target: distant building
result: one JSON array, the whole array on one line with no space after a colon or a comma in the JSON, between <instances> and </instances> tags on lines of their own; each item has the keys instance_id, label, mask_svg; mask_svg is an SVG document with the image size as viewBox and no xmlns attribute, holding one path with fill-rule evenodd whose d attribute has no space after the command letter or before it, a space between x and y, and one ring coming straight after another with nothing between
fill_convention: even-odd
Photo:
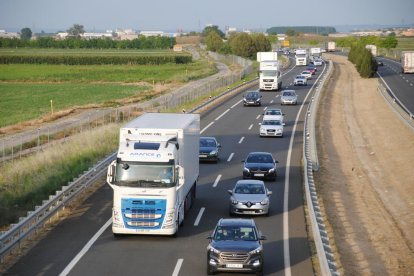
<instances>
[{"instance_id":1,"label":"distant building","mask_svg":"<svg viewBox=\"0 0 414 276\"><path fill-rule=\"evenodd\" d=\"M154 36L166 36L163 31L141 31L139 34L147 37Z\"/></svg>"},{"instance_id":2,"label":"distant building","mask_svg":"<svg viewBox=\"0 0 414 276\"><path fill-rule=\"evenodd\" d=\"M6 32L6 30L1 30L0 28L0 37L5 38L20 38L20 34L15 32Z\"/></svg>"},{"instance_id":3,"label":"distant building","mask_svg":"<svg viewBox=\"0 0 414 276\"><path fill-rule=\"evenodd\" d=\"M414 29L406 29L408 30L404 30L400 32L400 35L403 36L414 36Z\"/></svg>"},{"instance_id":4,"label":"distant building","mask_svg":"<svg viewBox=\"0 0 414 276\"><path fill-rule=\"evenodd\" d=\"M106 38L112 38L113 36L112 32L108 33L109 32L101 33L90 32L86 32L82 34L81 33L81 38L85 39L89 39Z\"/></svg>"},{"instance_id":5,"label":"distant building","mask_svg":"<svg viewBox=\"0 0 414 276\"><path fill-rule=\"evenodd\" d=\"M339 38L351 36L351 34L349 33L332 33L328 34L328 37L337 38Z\"/></svg>"}]
</instances>

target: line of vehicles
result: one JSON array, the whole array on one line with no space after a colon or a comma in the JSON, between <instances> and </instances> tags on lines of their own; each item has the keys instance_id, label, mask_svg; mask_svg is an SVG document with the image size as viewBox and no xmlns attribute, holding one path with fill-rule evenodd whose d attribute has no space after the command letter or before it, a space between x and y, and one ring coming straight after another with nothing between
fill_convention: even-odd
<instances>
[{"instance_id":1,"label":"line of vehicles","mask_svg":"<svg viewBox=\"0 0 414 276\"><path fill-rule=\"evenodd\" d=\"M199 175L199 163L205 161L217 163L220 159L221 143L213 136L200 137L200 114L145 113L120 128L119 143L117 158L108 167L107 182L113 190L112 231L115 237L125 234L176 235L188 211L194 203ZM263 253L262 242L265 238L258 229L252 218L220 218L211 236L207 251L207 274L213 274L218 271L238 271L253 272L259 275L263 275ZM276 181L278 161L268 152L250 152L243 161L241 179L236 182L233 189L229 190L229 215L268 215L269 211L271 191L266 186L264 180ZM283 137L284 115L281 109L272 107L265 109L259 131L260 137L272 136ZM260 74L267 75L268 71L274 71L272 77L277 89L281 89L280 66L276 60L272 60L274 65L260 68ZM250 91L243 95L243 104L260 106L262 97L260 91ZM280 104L297 104L297 96L294 90L282 90ZM264 62L270 62L267 59L277 59L277 55L263 54Z\"/></svg>"}]
</instances>

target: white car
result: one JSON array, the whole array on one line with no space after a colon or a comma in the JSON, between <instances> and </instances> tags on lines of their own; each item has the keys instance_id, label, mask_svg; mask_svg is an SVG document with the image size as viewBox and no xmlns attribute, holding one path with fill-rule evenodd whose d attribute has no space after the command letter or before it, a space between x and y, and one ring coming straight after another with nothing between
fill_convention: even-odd
<instances>
[{"instance_id":1,"label":"white car","mask_svg":"<svg viewBox=\"0 0 414 276\"><path fill-rule=\"evenodd\" d=\"M283 124L280 120L266 119L264 118L262 122L261 124L260 122L260 133L259 133L261 137L266 136L271 136L282 137L283 135Z\"/></svg>"},{"instance_id":2,"label":"white car","mask_svg":"<svg viewBox=\"0 0 414 276\"><path fill-rule=\"evenodd\" d=\"M302 72L301 75L302 76L303 76L307 79L311 79L312 77L312 72L306 70Z\"/></svg>"},{"instance_id":3,"label":"white car","mask_svg":"<svg viewBox=\"0 0 414 276\"><path fill-rule=\"evenodd\" d=\"M323 60L321 59L315 59L313 62L314 65L317 66L322 66L323 64Z\"/></svg>"},{"instance_id":4,"label":"white car","mask_svg":"<svg viewBox=\"0 0 414 276\"><path fill-rule=\"evenodd\" d=\"M294 86L301 85L305 85L306 87L307 83L307 78L305 76L299 75L294 79Z\"/></svg>"},{"instance_id":5,"label":"white car","mask_svg":"<svg viewBox=\"0 0 414 276\"><path fill-rule=\"evenodd\" d=\"M274 108L268 108L263 114L263 120L277 120L281 121L283 125L285 125L283 121L284 121L284 116L285 114L280 110L282 109Z\"/></svg>"}]
</instances>

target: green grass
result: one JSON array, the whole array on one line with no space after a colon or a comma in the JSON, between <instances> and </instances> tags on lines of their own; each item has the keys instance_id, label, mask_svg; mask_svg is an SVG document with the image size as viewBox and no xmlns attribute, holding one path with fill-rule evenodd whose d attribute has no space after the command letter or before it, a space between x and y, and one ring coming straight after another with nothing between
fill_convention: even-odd
<instances>
[{"instance_id":1,"label":"green grass","mask_svg":"<svg viewBox=\"0 0 414 276\"><path fill-rule=\"evenodd\" d=\"M402 51L406 50L410 50L410 51L414 50L414 37L398 37L397 40L398 40L398 44L396 49L398 50L402 50Z\"/></svg>"},{"instance_id":2,"label":"green grass","mask_svg":"<svg viewBox=\"0 0 414 276\"><path fill-rule=\"evenodd\" d=\"M1 167L0 182L0 229L11 223L16 222L20 216L26 216L26 212L33 209L37 205L41 205L43 199L47 199L49 195L53 194L69 181L86 170L108 154L116 150L118 139L119 125L110 124L91 131L89 131L79 134L68 142L50 147L43 150L34 155L7 163Z\"/></svg>"},{"instance_id":3,"label":"green grass","mask_svg":"<svg viewBox=\"0 0 414 276\"><path fill-rule=\"evenodd\" d=\"M215 72L215 68L205 61L199 61L188 64L143 65L141 66L123 65L57 65L37 64L33 65L29 64L0 64L0 81L17 82L85 82L124 82L128 83L135 82L160 82L187 81L190 79L196 79L205 77Z\"/></svg>"},{"instance_id":4,"label":"green grass","mask_svg":"<svg viewBox=\"0 0 414 276\"><path fill-rule=\"evenodd\" d=\"M134 85L106 84L91 84L63 83L50 84L34 83L0 83L0 127L6 126L37 118L47 114L51 112L51 105L50 100L53 100L53 106L54 112L70 108L74 106L81 106L89 104L103 104L120 99L135 96L146 91L149 87Z\"/></svg>"}]
</instances>

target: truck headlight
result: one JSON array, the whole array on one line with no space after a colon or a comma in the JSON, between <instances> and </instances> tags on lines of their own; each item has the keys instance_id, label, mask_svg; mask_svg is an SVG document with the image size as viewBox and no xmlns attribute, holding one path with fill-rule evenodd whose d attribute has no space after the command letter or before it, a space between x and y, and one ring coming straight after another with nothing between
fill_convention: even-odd
<instances>
[{"instance_id":1,"label":"truck headlight","mask_svg":"<svg viewBox=\"0 0 414 276\"><path fill-rule=\"evenodd\" d=\"M166 213L165 218L165 224L168 225L174 224L175 210L175 209L172 210Z\"/></svg>"}]
</instances>

